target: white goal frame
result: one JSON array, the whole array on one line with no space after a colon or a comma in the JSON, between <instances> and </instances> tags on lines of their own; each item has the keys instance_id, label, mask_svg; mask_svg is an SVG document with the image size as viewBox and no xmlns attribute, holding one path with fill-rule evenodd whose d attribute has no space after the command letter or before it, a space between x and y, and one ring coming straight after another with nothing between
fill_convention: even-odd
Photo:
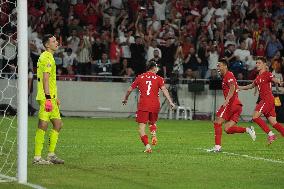
<instances>
[{"instance_id":1,"label":"white goal frame","mask_svg":"<svg viewBox=\"0 0 284 189\"><path fill-rule=\"evenodd\" d=\"M23 184L27 183L27 140L28 140L27 136L28 132L27 133L28 117L28 19L27 0L17 0L17 30L18 52L18 87L17 102L18 132L17 140L18 144L17 165L17 178L18 182Z\"/></svg>"}]
</instances>

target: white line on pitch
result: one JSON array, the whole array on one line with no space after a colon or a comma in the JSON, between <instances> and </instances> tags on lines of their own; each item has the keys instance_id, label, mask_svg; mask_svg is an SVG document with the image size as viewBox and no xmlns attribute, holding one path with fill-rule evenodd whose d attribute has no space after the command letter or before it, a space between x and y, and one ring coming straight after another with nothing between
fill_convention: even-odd
<instances>
[{"instance_id":1,"label":"white line on pitch","mask_svg":"<svg viewBox=\"0 0 284 189\"><path fill-rule=\"evenodd\" d=\"M1 174L0 173L0 178L1 182L15 182L17 181L16 177L12 177ZM30 183L18 183L20 184L28 186L35 189L46 189L46 188L39 185L34 184Z\"/></svg>"},{"instance_id":2,"label":"white line on pitch","mask_svg":"<svg viewBox=\"0 0 284 189\"><path fill-rule=\"evenodd\" d=\"M238 156L251 159L257 160L261 160L269 162L276 163L284 164L284 161L279 160L267 159L269 158L256 157L244 154L240 154L229 152L222 151L217 153L221 153L234 156ZM196 148L197 150L201 150L206 151L210 149Z\"/></svg>"}]
</instances>

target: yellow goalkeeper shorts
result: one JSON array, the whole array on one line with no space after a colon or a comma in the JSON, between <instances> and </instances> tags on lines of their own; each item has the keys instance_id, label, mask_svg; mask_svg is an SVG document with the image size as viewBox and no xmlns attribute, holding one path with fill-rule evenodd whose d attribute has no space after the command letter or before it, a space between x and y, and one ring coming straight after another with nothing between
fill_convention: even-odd
<instances>
[{"instance_id":1,"label":"yellow goalkeeper shorts","mask_svg":"<svg viewBox=\"0 0 284 189\"><path fill-rule=\"evenodd\" d=\"M39 119L47 122L53 119L61 119L58 103L57 105L57 99L51 99L52 105L52 111L50 112L46 112L45 109L45 100L40 100L38 101L39 105L39 110L38 117Z\"/></svg>"}]
</instances>

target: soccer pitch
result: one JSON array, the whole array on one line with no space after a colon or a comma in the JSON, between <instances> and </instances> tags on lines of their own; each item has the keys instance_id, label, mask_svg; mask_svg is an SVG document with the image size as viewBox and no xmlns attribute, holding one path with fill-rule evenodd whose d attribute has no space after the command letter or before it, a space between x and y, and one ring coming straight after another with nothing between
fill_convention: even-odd
<instances>
[{"instance_id":1,"label":"soccer pitch","mask_svg":"<svg viewBox=\"0 0 284 189\"><path fill-rule=\"evenodd\" d=\"M213 124L207 121L191 121L159 120L158 125L158 145L153 148L153 154L143 154L144 147L139 138L136 124L133 119L104 119L82 118L63 118L64 124L57 147L57 154L65 160L65 165L32 166L32 161L34 149L34 136L37 123L37 118L29 118L29 133L28 182L48 188L57 189L97 189L104 188L108 189L117 188L127 189L188 188L198 189L202 188L217 189L226 188L237 189L244 188L255 189L267 188L271 189L284 188L284 139L278 133L278 139L268 147L265 134L255 125L257 137L256 142L252 141L248 134L242 134L228 135L223 132L223 153L209 153L204 150L213 147L214 141ZM28 187L12 183L0 183L0 188L10 189ZM43 154L45 158L48 140L46 135ZM251 123L243 123L242 125L247 126Z\"/></svg>"}]
</instances>

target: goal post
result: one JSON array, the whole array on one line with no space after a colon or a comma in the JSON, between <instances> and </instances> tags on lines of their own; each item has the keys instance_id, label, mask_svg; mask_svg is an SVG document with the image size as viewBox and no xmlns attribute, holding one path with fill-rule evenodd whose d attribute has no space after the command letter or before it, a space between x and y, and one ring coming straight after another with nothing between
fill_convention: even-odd
<instances>
[{"instance_id":1,"label":"goal post","mask_svg":"<svg viewBox=\"0 0 284 189\"><path fill-rule=\"evenodd\" d=\"M17 30L18 52L18 91L17 106L18 112L17 110L18 124L18 135L17 139L18 143L17 175L18 183L27 183L27 140L28 132L27 128L28 122L28 31L27 0L17 0Z\"/></svg>"}]
</instances>

